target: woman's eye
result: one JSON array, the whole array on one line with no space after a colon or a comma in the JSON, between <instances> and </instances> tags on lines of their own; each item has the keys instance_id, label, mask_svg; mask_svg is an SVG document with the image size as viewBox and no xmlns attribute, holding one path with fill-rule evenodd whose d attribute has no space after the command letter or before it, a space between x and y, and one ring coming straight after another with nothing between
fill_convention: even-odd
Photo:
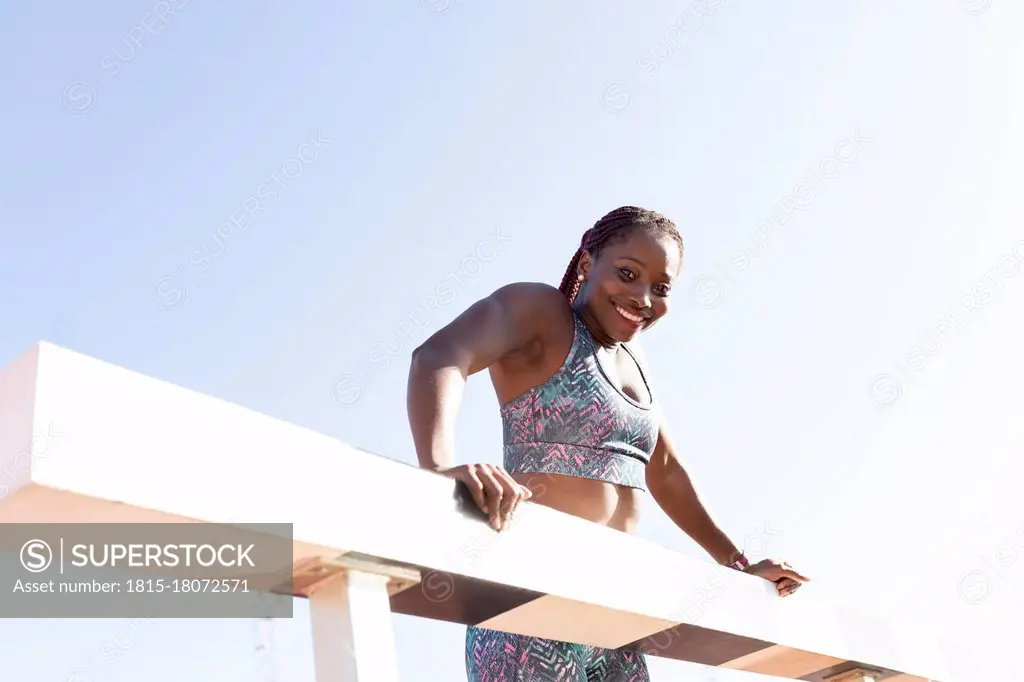
<instances>
[{"instance_id":1,"label":"woman's eye","mask_svg":"<svg viewBox=\"0 0 1024 682\"><path fill-rule=\"evenodd\" d=\"M620 268L620 272L625 279L630 280L634 279L634 274L627 268Z\"/></svg>"},{"instance_id":2,"label":"woman's eye","mask_svg":"<svg viewBox=\"0 0 1024 682\"><path fill-rule=\"evenodd\" d=\"M670 292L670 288L666 285L659 285L656 289L657 293L661 296L668 296Z\"/></svg>"}]
</instances>

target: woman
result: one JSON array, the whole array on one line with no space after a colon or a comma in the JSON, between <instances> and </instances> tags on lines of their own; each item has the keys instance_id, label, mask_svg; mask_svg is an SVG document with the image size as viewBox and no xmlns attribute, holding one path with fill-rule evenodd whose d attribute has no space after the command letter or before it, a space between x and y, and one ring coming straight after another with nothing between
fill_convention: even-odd
<instances>
[{"instance_id":1,"label":"woman","mask_svg":"<svg viewBox=\"0 0 1024 682\"><path fill-rule=\"evenodd\" d=\"M641 498L646 489L671 519L719 563L775 582L782 597L794 593L806 579L786 565L766 560L753 565L713 522L695 491L656 411L646 363L634 340L667 314L672 286L682 266L683 241L674 224L660 213L627 205L610 212L585 233L558 289L537 282L506 285L472 306L413 352L408 389L408 415L420 465L463 482L497 531L506 528L519 503L526 499L625 532L635 532ZM644 655L636 651L603 649L468 627L465 659L470 682L557 680L561 682L649 679ZM505 465L455 464L453 434L456 416L467 377L488 368L502 410ZM530 487L541 476L545 484Z\"/></svg>"}]
</instances>

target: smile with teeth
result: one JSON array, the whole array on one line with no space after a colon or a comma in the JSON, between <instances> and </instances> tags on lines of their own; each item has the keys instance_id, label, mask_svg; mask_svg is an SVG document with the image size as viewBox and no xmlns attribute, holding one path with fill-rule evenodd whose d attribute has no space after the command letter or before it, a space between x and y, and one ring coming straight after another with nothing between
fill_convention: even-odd
<instances>
[{"instance_id":1,"label":"smile with teeth","mask_svg":"<svg viewBox=\"0 0 1024 682\"><path fill-rule=\"evenodd\" d=\"M642 324L646 318L642 316L631 313L625 309L620 306L616 305L615 308L618 313L626 319L636 324Z\"/></svg>"}]
</instances>

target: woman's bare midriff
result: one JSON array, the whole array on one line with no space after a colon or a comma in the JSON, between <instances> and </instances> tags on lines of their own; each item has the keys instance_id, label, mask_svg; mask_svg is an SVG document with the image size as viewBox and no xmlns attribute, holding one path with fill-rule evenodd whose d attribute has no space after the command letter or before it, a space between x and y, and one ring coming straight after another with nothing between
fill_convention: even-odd
<instances>
[{"instance_id":1,"label":"woman's bare midriff","mask_svg":"<svg viewBox=\"0 0 1024 682\"><path fill-rule=\"evenodd\" d=\"M639 520L642 492L636 489L607 482L579 477L543 473L515 473L511 476L519 483L533 491L533 496L530 501L622 532L633 533Z\"/></svg>"}]
</instances>

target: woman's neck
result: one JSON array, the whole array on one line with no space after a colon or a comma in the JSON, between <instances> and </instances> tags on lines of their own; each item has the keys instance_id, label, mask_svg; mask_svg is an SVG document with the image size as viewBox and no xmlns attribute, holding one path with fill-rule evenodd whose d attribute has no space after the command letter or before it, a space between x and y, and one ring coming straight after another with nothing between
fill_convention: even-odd
<instances>
[{"instance_id":1,"label":"woman's neck","mask_svg":"<svg viewBox=\"0 0 1024 682\"><path fill-rule=\"evenodd\" d=\"M596 319L585 305L574 302L572 307L579 316L590 333L591 336L598 345L607 350L614 351L620 346L620 342L616 341L606 334Z\"/></svg>"}]
</instances>

